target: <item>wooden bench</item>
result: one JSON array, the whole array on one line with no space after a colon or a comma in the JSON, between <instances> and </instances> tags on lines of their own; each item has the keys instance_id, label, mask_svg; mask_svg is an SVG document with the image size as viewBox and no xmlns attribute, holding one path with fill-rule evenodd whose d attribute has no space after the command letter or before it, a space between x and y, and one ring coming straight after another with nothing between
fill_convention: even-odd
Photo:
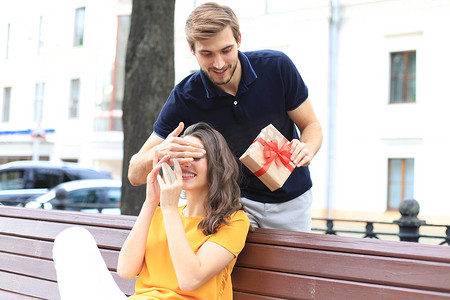
<instances>
[{"instance_id":1,"label":"wooden bench","mask_svg":"<svg viewBox=\"0 0 450 300\"><path fill-rule=\"evenodd\" d=\"M445 246L436 246L404 242L386 241L271 230L257 229L248 236L246 247L239 257L232 277L234 289L234 298L240 300L290 299L450 299L450 248ZM81 226L87 228L94 236L110 271L125 294L133 294L134 280L126 280L119 278L115 272L119 250L135 220L133 216L113 216L61 211L49 211L0 206L0 300L41 299L60 299L52 259L52 243L56 235L64 229L73 226Z\"/></svg>"},{"instance_id":2,"label":"wooden bench","mask_svg":"<svg viewBox=\"0 0 450 300\"><path fill-rule=\"evenodd\" d=\"M108 267L121 288L127 294L132 294L134 290L134 281L121 279L116 273L117 260L120 249L135 221L135 217L129 216L115 216L52 210L29 209L16 207L0 206L0 299L47 299L60 299L52 257L53 238L64 229L74 226L82 226L89 230L94 236Z\"/></svg>"}]
</instances>

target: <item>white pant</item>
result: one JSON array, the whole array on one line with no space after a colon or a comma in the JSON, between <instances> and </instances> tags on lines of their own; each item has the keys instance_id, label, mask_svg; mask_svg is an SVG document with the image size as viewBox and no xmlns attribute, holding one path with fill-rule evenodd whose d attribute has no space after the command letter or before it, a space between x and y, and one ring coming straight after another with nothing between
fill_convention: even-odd
<instances>
[{"instance_id":1,"label":"white pant","mask_svg":"<svg viewBox=\"0 0 450 300\"><path fill-rule=\"evenodd\" d=\"M92 235L85 229L81 227L75 227L64 230L56 237L53 248L53 258L55 265L60 295L62 300L123 300L128 299L116 284L103 259Z\"/></svg>"},{"instance_id":2,"label":"white pant","mask_svg":"<svg viewBox=\"0 0 450 300\"><path fill-rule=\"evenodd\" d=\"M242 197L241 200L247 210L247 214L253 227L276 229L304 232L311 232L311 215L312 193L310 189L298 197L286 202L280 203L263 203L255 201Z\"/></svg>"}]
</instances>

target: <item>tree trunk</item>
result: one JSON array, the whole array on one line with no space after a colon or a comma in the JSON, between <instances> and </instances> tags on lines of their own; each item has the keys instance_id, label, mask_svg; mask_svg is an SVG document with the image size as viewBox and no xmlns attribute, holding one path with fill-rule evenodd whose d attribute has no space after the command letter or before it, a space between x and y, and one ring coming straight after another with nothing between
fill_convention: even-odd
<instances>
[{"instance_id":1,"label":"tree trunk","mask_svg":"<svg viewBox=\"0 0 450 300\"><path fill-rule=\"evenodd\" d=\"M127 177L130 158L140 149L153 130L153 124L156 120L159 113L174 85L174 16L175 0L133 0L130 31L127 48L125 74L125 84L123 104L123 118L122 116L124 139L124 145L122 181L122 199L121 204L122 214L137 215L145 198L145 186L135 187L131 186Z\"/></svg>"}]
</instances>

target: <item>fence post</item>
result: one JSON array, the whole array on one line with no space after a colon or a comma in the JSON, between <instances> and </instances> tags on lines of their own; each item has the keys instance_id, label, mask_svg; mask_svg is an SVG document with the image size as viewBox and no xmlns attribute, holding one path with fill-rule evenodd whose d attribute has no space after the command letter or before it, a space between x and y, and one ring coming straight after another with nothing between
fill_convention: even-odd
<instances>
[{"instance_id":1,"label":"fence post","mask_svg":"<svg viewBox=\"0 0 450 300\"><path fill-rule=\"evenodd\" d=\"M446 244L450 246L450 225L447 226L446 227L446 232L445 232L446 234L445 241L444 241L441 243L439 244L442 245Z\"/></svg>"},{"instance_id":2,"label":"fence post","mask_svg":"<svg viewBox=\"0 0 450 300\"><path fill-rule=\"evenodd\" d=\"M373 231L374 229L373 222L367 221L366 226L366 230L364 238L373 238L378 239L377 235Z\"/></svg>"},{"instance_id":3,"label":"fence post","mask_svg":"<svg viewBox=\"0 0 450 300\"><path fill-rule=\"evenodd\" d=\"M420 236L419 229L421 225L425 224L425 221L417 219L420 209L419 203L414 199L406 199L400 202L399 208L399 212L403 216L399 219L393 222L399 226L399 234L400 241L418 242Z\"/></svg>"},{"instance_id":4,"label":"fence post","mask_svg":"<svg viewBox=\"0 0 450 300\"><path fill-rule=\"evenodd\" d=\"M332 235L336 235L336 230L335 232L333 228L334 226L333 219L327 219L327 229L325 233L326 234Z\"/></svg>"}]
</instances>

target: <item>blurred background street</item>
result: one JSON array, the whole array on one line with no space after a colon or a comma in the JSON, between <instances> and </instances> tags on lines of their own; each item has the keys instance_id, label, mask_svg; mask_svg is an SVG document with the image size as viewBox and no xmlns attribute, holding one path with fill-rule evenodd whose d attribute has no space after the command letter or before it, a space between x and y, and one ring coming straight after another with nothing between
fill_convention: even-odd
<instances>
[{"instance_id":1,"label":"blurred background street","mask_svg":"<svg viewBox=\"0 0 450 300\"><path fill-rule=\"evenodd\" d=\"M420 206L419 218L431 224L450 224L450 195L447 189L450 165L450 136L446 133L450 125L450 94L448 90L450 62L450 0L348 0L336 1L314 0L225 0L216 2L231 6L240 20L242 36L241 51L271 49L283 51L293 60L309 89L309 97L324 129L324 144L310 167L314 187L313 218L372 220L391 222L400 218L398 208L402 199L416 199ZM53 163L69 162L108 173L112 179L121 179L123 150L122 115L126 50L132 2L125 0L38 0L22 0L3 2L0 16L0 164L21 160L49 161ZM184 21L194 7L206 1L178 0L175 9L175 83L199 67L189 50L184 33ZM317 226L323 226L323 222L316 221Z\"/></svg>"}]
</instances>

